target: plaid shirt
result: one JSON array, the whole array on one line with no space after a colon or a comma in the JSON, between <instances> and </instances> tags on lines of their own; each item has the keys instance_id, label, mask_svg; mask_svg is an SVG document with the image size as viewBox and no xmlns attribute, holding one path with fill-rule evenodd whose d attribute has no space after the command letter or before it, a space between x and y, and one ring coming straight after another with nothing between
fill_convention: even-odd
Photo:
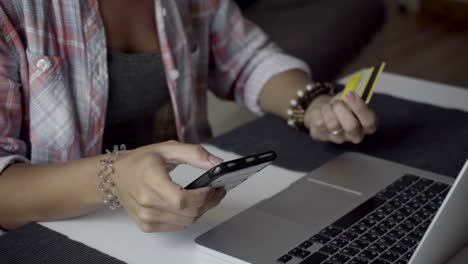
<instances>
[{"instance_id":1,"label":"plaid shirt","mask_svg":"<svg viewBox=\"0 0 468 264\"><path fill-rule=\"evenodd\" d=\"M98 0L47 1L43 0L0 0L0 171L14 161L21 160L36 163L50 163L63 162L100 154L101 150L108 92L107 54L105 31L100 13ZM301 61L282 53L266 36L262 31L243 18L238 8L229 0L155 0L155 14L168 87L170 91L178 138L185 142L199 142L209 137L211 133L207 118L206 95L208 87L218 96L235 100L255 112L260 113L258 98L261 90L267 81L276 74L293 69L301 69L308 71L307 66Z\"/></svg>"}]
</instances>

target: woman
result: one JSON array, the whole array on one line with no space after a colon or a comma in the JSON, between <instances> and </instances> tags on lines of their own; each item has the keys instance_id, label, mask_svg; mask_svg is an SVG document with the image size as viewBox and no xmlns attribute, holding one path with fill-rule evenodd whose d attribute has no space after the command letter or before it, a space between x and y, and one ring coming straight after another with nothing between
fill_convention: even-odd
<instances>
[{"instance_id":1,"label":"woman","mask_svg":"<svg viewBox=\"0 0 468 264\"><path fill-rule=\"evenodd\" d=\"M167 171L183 162L206 170L222 161L199 146L171 141L155 144L153 134L158 134L156 141L175 139L188 143L196 143L211 136L206 113L206 91L208 87L219 96L233 99L257 113L269 112L288 119L289 100L297 99L296 93L312 82L306 64L283 53L257 28L242 17L237 7L229 0L194 0L190 1L150 0L12 1L0 0L0 129L0 226L6 229L16 228L32 221L45 221L75 217L93 212L107 204L113 208L122 205L143 231L152 232L179 230L192 224L205 212L219 203L226 192L209 188L187 191L171 181ZM306 127L314 139L322 141L359 143L365 135L374 133L377 127L376 115L354 94L347 95L345 101L333 100L331 89L314 94L304 108L305 114L295 118L296 124ZM133 150L101 155L102 150L124 142ZM153 116L157 111L159 116L154 123Z\"/></svg>"}]
</instances>

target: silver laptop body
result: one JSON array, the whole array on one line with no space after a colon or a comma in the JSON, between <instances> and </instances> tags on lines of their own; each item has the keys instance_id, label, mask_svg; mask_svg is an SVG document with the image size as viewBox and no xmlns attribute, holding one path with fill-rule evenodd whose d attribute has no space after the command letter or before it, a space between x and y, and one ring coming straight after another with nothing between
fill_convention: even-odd
<instances>
[{"instance_id":1,"label":"silver laptop body","mask_svg":"<svg viewBox=\"0 0 468 264\"><path fill-rule=\"evenodd\" d=\"M468 230L463 224L468 222L468 213L462 213L468 205L468 192L459 191L468 183L468 176L458 177L458 188L449 188L454 179L441 175L356 153L346 153L308 174L279 193L263 201L244 211L197 238L196 242L201 251L227 263L283 263L293 264L326 263L339 254L349 258L337 259L346 263L353 263L352 259L369 252L375 238L370 235L368 245L356 243L371 231L381 226L387 235L395 229L382 224L391 216L395 219L391 208L408 212L409 201L407 205L399 199L401 208L394 201L395 197L405 196L426 183L425 192L446 186L444 191L429 198L424 208L432 209L433 215L419 224L428 227L438 208L429 207L437 200L441 205L445 196L452 197L450 201L445 200L437 218L429 228L430 232L416 233L416 228L411 231L420 236L418 241L422 239L422 247L408 246L408 252L394 260L390 252L386 263L407 263L412 254L411 264L430 263L440 263L459 249L465 243ZM359 252L353 254L341 254L347 246L355 246ZM383 219L368 220L367 216L374 213ZM382 257L385 251L376 254L368 264ZM399 244L397 237L402 234L397 232L394 244L389 244L388 249ZM325 254L325 247L339 250L338 252ZM407 215L405 219L420 220L414 215ZM445 235L449 235L443 245L439 239ZM344 246L335 244L344 240L348 245ZM365 226L365 230L357 230L358 225ZM385 214L377 214L377 209ZM413 214L420 212L415 208ZM411 176L404 175L417 175L417 179ZM336 234L337 225L340 233ZM407 259L402 262L405 254ZM467 174L466 169L462 173Z\"/></svg>"}]
</instances>

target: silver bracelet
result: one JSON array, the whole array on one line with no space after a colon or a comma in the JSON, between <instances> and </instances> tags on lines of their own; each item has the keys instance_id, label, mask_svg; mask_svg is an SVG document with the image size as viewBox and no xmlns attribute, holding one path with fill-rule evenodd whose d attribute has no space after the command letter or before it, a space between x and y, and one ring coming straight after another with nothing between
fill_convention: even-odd
<instances>
[{"instance_id":1,"label":"silver bracelet","mask_svg":"<svg viewBox=\"0 0 468 264\"><path fill-rule=\"evenodd\" d=\"M112 188L115 186L114 182L112 178L115 172L114 162L115 162L118 156L121 151L126 151L126 146L121 144L119 148L119 146L115 145L112 152L106 149L107 158L100 160L101 169L99 170L98 175L101 181L99 185L99 189L103 194L103 202L107 205L110 210L114 210L118 208L123 207L122 206L117 196L112 192Z\"/></svg>"}]
</instances>

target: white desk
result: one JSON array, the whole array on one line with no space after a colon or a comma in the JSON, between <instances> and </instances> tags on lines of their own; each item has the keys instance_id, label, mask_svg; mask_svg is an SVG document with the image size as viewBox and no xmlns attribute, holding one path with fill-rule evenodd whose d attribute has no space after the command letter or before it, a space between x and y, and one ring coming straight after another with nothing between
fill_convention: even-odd
<instances>
[{"instance_id":1,"label":"white desk","mask_svg":"<svg viewBox=\"0 0 468 264\"><path fill-rule=\"evenodd\" d=\"M221 263L208 257L198 251L193 241L195 237L234 215L265 198L269 197L286 187L291 183L301 177L302 173L288 171L271 166L229 193L225 200L216 208L205 215L198 223L184 231L173 233L146 234L141 232L126 215L123 211L115 212L104 211L90 216L65 221L48 223L40 223L47 227L64 234L73 239L81 242L126 262L142 264L150 263ZM383 74L377 88L378 92L384 93L411 100L468 111L468 89L464 90L459 88L404 77L391 74ZM186 184L199 175L201 171L182 166L175 171L174 178L178 183ZM236 156L208 146L210 150L226 159L234 158Z\"/></svg>"}]
</instances>

